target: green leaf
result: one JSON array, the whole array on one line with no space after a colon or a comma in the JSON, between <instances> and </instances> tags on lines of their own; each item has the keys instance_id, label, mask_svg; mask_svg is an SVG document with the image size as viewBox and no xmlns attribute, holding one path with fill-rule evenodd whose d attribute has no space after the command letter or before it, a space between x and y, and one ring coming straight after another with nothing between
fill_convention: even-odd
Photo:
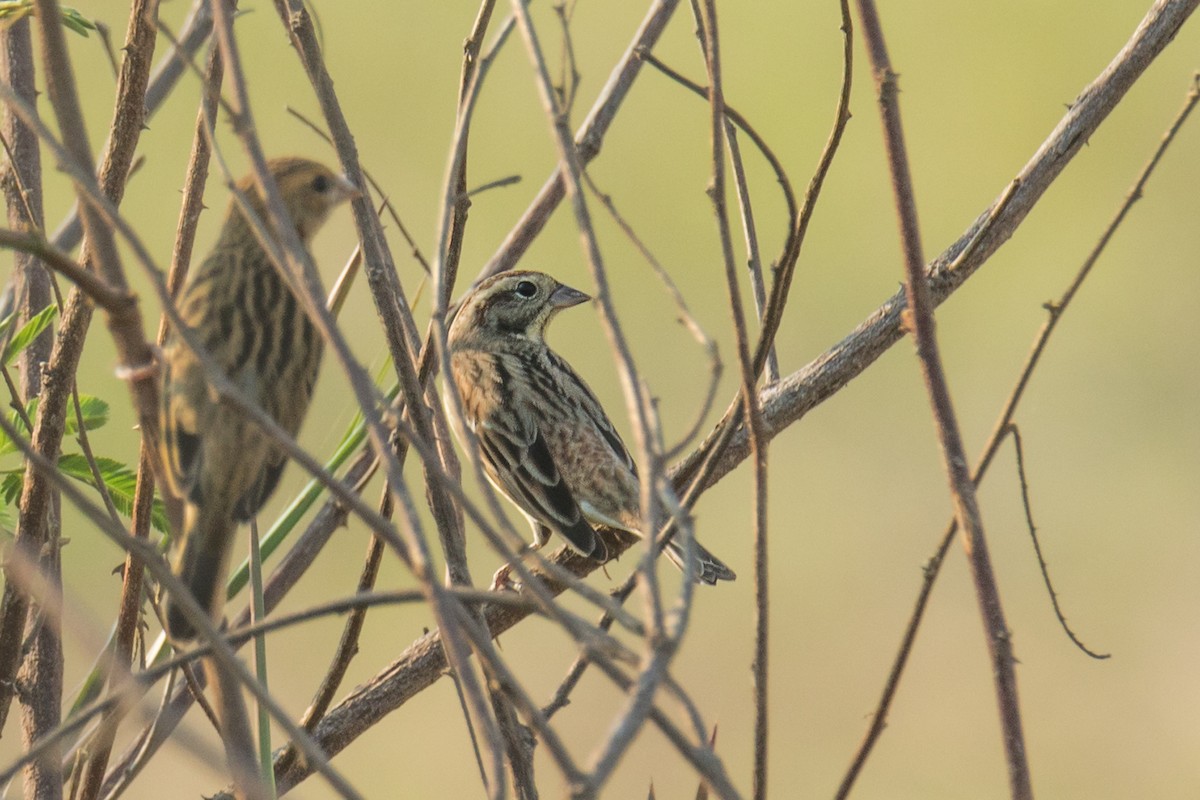
<instances>
[{"instance_id":1,"label":"green leaf","mask_svg":"<svg viewBox=\"0 0 1200 800\"><path fill-rule=\"evenodd\" d=\"M49 327L57 314L57 306L51 304L44 308L35 315L20 329L13 336L3 353L2 359L3 365L8 366L17 355L25 349L43 332Z\"/></svg>"},{"instance_id":2,"label":"green leaf","mask_svg":"<svg viewBox=\"0 0 1200 800\"><path fill-rule=\"evenodd\" d=\"M14 441L9 437L6 431L0 429L0 456L10 454L18 451L18 448ZM14 430L21 431L25 429L24 422L14 409L8 415L8 421ZM27 437L30 431L25 431Z\"/></svg>"},{"instance_id":3,"label":"green leaf","mask_svg":"<svg viewBox=\"0 0 1200 800\"><path fill-rule=\"evenodd\" d=\"M108 422L109 416L109 403L95 396L81 394L79 398L84 430L90 431L100 428ZM66 435L75 435L78 431L78 420L73 411L67 415L66 428Z\"/></svg>"},{"instance_id":4,"label":"green leaf","mask_svg":"<svg viewBox=\"0 0 1200 800\"><path fill-rule=\"evenodd\" d=\"M0 27L10 25L34 12L32 0L1 0L0 5ZM84 37L88 37L88 30L96 30L96 25L79 11L69 7L61 7L62 24Z\"/></svg>"},{"instance_id":5,"label":"green leaf","mask_svg":"<svg viewBox=\"0 0 1200 800\"><path fill-rule=\"evenodd\" d=\"M76 9L63 6L61 10L62 21L63 25L80 35L86 38L89 30L96 30L96 25L89 19Z\"/></svg>"},{"instance_id":6,"label":"green leaf","mask_svg":"<svg viewBox=\"0 0 1200 800\"><path fill-rule=\"evenodd\" d=\"M23 471L15 470L7 473L0 485L0 492L3 496L5 506L11 506L15 504L21 492L23 481Z\"/></svg>"},{"instance_id":7,"label":"green leaf","mask_svg":"<svg viewBox=\"0 0 1200 800\"><path fill-rule=\"evenodd\" d=\"M102 479L118 512L125 516L131 516L137 479L136 473L126 465L113 459L97 457L96 463ZM65 454L59 458L58 466L61 472L93 487L96 486L93 474L84 456L80 454ZM152 511L151 523L155 529L165 533L169 530L164 507L161 500L155 499Z\"/></svg>"},{"instance_id":8,"label":"green leaf","mask_svg":"<svg viewBox=\"0 0 1200 800\"><path fill-rule=\"evenodd\" d=\"M100 398L90 395L79 395L84 430L90 431L97 429L106 424L109 418L109 404ZM19 451L17 447L4 430L0 429L0 456ZM65 435L72 436L79 432L78 419L73 411L66 416ZM26 415L32 423L36 423L38 407L38 398L34 397L26 405ZM9 415L9 422L15 430L22 430L26 427L16 411L12 411Z\"/></svg>"},{"instance_id":9,"label":"green leaf","mask_svg":"<svg viewBox=\"0 0 1200 800\"><path fill-rule=\"evenodd\" d=\"M15 321L15 312L11 312L0 320L0 340L4 340L7 336ZM0 22L0 27L2 27L2 22Z\"/></svg>"}]
</instances>

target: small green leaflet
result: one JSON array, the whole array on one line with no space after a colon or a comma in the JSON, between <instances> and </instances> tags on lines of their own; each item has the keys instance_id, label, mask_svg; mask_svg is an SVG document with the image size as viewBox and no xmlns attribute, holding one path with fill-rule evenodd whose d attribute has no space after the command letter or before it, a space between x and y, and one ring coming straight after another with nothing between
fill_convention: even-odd
<instances>
[{"instance_id":1,"label":"small green leaflet","mask_svg":"<svg viewBox=\"0 0 1200 800\"><path fill-rule=\"evenodd\" d=\"M33 13L33 5L32 0L3 0L0 4L0 26L7 26ZM81 12L71 7L61 7L62 25L87 38L88 31L97 29L95 23L83 16Z\"/></svg>"},{"instance_id":2,"label":"small green leaflet","mask_svg":"<svg viewBox=\"0 0 1200 800\"><path fill-rule=\"evenodd\" d=\"M123 463L110 458L96 457L96 463L101 477L118 512L128 517L132 514L134 492L137 480L136 473ZM76 479L95 488L94 476L85 458L80 454L65 454L58 460L58 468L63 474ZM12 505L18 498L22 488L23 470L11 470L0 483L0 490L5 504ZM162 501L155 498L151 521L154 528L164 533L169 529Z\"/></svg>"},{"instance_id":3,"label":"small green leaflet","mask_svg":"<svg viewBox=\"0 0 1200 800\"><path fill-rule=\"evenodd\" d=\"M80 395L79 399L84 429L90 431L101 427L107 423L109 416L109 406L106 401L92 395ZM4 431L0 429L0 457L18 451L17 447ZM65 435L72 436L78 432L78 421L73 409L68 410L66 421ZM29 401L26 408L26 414L31 421L36 423L38 406L38 397ZM25 425L15 411L9 413L10 424L17 430L23 429Z\"/></svg>"},{"instance_id":4,"label":"small green leaflet","mask_svg":"<svg viewBox=\"0 0 1200 800\"><path fill-rule=\"evenodd\" d=\"M57 314L57 306L51 304L42 309L14 334L8 345L4 350L2 360L5 366L10 365L15 357L26 348L43 332L49 327Z\"/></svg>"}]
</instances>

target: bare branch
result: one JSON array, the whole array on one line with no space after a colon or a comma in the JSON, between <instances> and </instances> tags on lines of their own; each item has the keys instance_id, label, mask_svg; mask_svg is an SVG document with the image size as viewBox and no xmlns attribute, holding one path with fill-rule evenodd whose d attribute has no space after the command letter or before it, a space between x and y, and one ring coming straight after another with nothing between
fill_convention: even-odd
<instances>
[{"instance_id":1,"label":"bare branch","mask_svg":"<svg viewBox=\"0 0 1200 800\"><path fill-rule=\"evenodd\" d=\"M1016 800L1026 800L1033 797L1017 691L1014 653L984 532L984 527L938 347L932 301L924 266L914 194L899 111L897 75L892 70L881 25L873 0L857 0L876 84L905 261L907 310L903 318L913 337L931 405L964 546L969 561L988 642L1004 740L1012 796Z\"/></svg>"},{"instance_id":2,"label":"bare branch","mask_svg":"<svg viewBox=\"0 0 1200 800\"><path fill-rule=\"evenodd\" d=\"M712 178L709 192L717 222L740 371L740 392L754 465L755 651L753 666L755 715L754 744L753 796L759 800L766 798L768 742L769 606L767 505L768 439L764 433L762 413L756 388L758 370L752 360L746 320L743 312L726 203L725 166L725 130L729 123L726 117L721 68L718 24L715 0L705 0L698 14L706 65L709 75L710 127Z\"/></svg>"}]
</instances>

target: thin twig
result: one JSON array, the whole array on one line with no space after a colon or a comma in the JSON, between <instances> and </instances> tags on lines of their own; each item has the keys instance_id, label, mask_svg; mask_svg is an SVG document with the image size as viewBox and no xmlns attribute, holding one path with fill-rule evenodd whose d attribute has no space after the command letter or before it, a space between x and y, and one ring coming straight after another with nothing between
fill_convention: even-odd
<instances>
[{"instance_id":1,"label":"thin twig","mask_svg":"<svg viewBox=\"0 0 1200 800\"><path fill-rule=\"evenodd\" d=\"M1046 305L1049 316L1035 337L1028 356L985 444L972 477L977 485L983 480L1009 429L1029 382L1052 335L1067 308L1135 203L1142 198L1149 179L1200 99L1200 76L1193 76L1184 104L1162 137L1155 151L1135 180L1118 210L1060 298ZM837 797L846 798L882 731L932 590L947 551L957 531L957 521L951 520L934 555L927 564L923 583L881 696L871 717L872 722L842 781Z\"/></svg>"},{"instance_id":2,"label":"thin twig","mask_svg":"<svg viewBox=\"0 0 1200 800\"><path fill-rule=\"evenodd\" d=\"M765 434L756 386L758 372L751 358L749 335L743 310L726 203L725 166L725 131L727 123L722 84L718 24L715 0L705 0L699 18L709 82L712 181L709 191L718 227L729 301L737 348L741 396L748 425L749 440L754 466L755 503L754 516L755 655L752 668L755 715L754 741L753 796L758 800L766 798L768 754L769 595L767 503L768 458L767 454L768 438Z\"/></svg>"},{"instance_id":3,"label":"thin twig","mask_svg":"<svg viewBox=\"0 0 1200 800\"><path fill-rule=\"evenodd\" d=\"M853 29L847 0L841 0L843 47L843 65L841 85L834 122L799 211L794 211L789 182L782 175L781 167L774 166L788 202L792 226L775 274L763 319L754 361L756 374L761 373L781 323L803 243L825 181L837 153L850 116L849 108L853 71ZM687 487L684 493L685 505L693 502L728 461L728 450L736 443L740 444L737 462L749 455L749 433L743 429L741 415L744 406L739 397L732 402L713 433L677 470L675 480ZM743 124L727 105L725 114L751 137L773 166L777 163L771 152L748 125ZM691 83L659 64L661 69L686 85ZM694 90L707 96L706 90L696 86Z\"/></svg>"},{"instance_id":4,"label":"thin twig","mask_svg":"<svg viewBox=\"0 0 1200 800\"><path fill-rule=\"evenodd\" d=\"M1012 644L986 542L983 523L939 351L928 280L925 273L915 201L899 111L897 79L890 62L881 25L873 0L857 0L864 37L875 77L905 262L907 311L904 318L913 337L929 397L965 551L969 561L988 644L1006 754L1011 794L1015 800L1032 799L1032 788L1019 705Z\"/></svg>"},{"instance_id":5,"label":"thin twig","mask_svg":"<svg viewBox=\"0 0 1200 800\"><path fill-rule=\"evenodd\" d=\"M706 332L691 312L683 295L670 275L637 234L627 219L619 212L612 198L598 187L590 173L585 171L582 176L589 189L642 256L663 285L679 315L679 320L705 352L710 368L708 385L693 423L680 437L676 444L664 450L663 459L668 460L678 457L692 442L699 433L714 403L723 369L717 344Z\"/></svg>"},{"instance_id":6,"label":"thin twig","mask_svg":"<svg viewBox=\"0 0 1200 800\"><path fill-rule=\"evenodd\" d=\"M146 113L144 103L156 41L155 23L158 12L158 0L136 0L131 6L122 59L118 75L116 107L100 170L100 183L108 188L107 196L119 205ZM126 558L118 616L111 654L123 672L130 665L142 593L142 572L140 564L131 555ZM102 721L100 733L88 746L89 755L80 796L81 800L95 800L103 782L119 720L118 716L109 716ZM153 489L151 485L135 487L135 535L148 536L152 514ZM139 472L146 470L153 460L147 450L154 441L151 427L149 436L140 440ZM80 442L86 454L86 435L80 423ZM105 501L116 520L115 507L105 491ZM117 671L110 675L110 687L117 678ZM97 474L97 486L104 487L103 483ZM78 416L78 399L76 395L75 403Z\"/></svg>"},{"instance_id":7,"label":"thin twig","mask_svg":"<svg viewBox=\"0 0 1200 800\"><path fill-rule=\"evenodd\" d=\"M651 429L657 427L654 412L613 309L605 269L591 221L581 180L583 160L570 134L565 117L557 105L543 54L526 5L516 0L511 5L535 72L535 82L550 125L560 164L560 172L580 233L584 254L597 287L596 300L604 328L617 365L633 427L635 446L641 468L641 502L646 550L640 569L649 622L648 650L634 690L606 742L593 759L592 770L581 787L575 789L575 796L590 797L599 791L649 714L654 696L686 628L694 583L687 572L695 568L691 559L687 560L680 599L673 611L671 630L665 629L665 614L657 583L655 554L662 510L660 495L661 457L654 449L656 441Z\"/></svg>"},{"instance_id":8,"label":"thin twig","mask_svg":"<svg viewBox=\"0 0 1200 800\"><path fill-rule=\"evenodd\" d=\"M678 5L678 0L655 0L638 30L574 138L580 164L586 166L599 152L604 138L637 77L642 65L641 53L653 49ZM549 178L497 251L482 269L478 279L513 268L543 229L553 212L566 196L566 187L560 166Z\"/></svg>"},{"instance_id":9,"label":"thin twig","mask_svg":"<svg viewBox=\"0 0 1200 800\"><path fill-rule=\"evenodd\" d=\"M763 276L763 268L748 182L734 124L726 118L724 125L731 166L737 191L736 195L738 203L747 252L747 265L755 308L760 322L764 311L765 295ZM766 366L766 382L772 383L778 380L780 373L776 349L773 343L768 352Z\"/></svg>"},{"instance_id":10,"label":"thin twig","mask_svg":"<svg viewBox=\"0 0 1200 800\"><path fill-rule=\"evenodd\" d=\"M24 231L0 229L0 246L34 256L45 266L64 276L82 291L88 298L107 311L118 314L127 313L127 309L136 306L136 299L132 294L114 289L105 280L75 261L72 257L49 242L41 233L32 230Z\"/></svg>"},{"instance_id":11,"label":"thin twig","mask_svg":"<svg viewBox=\"0 0 1200 800\"><path fill-rule=\"evenodd\" d=\"M214 697L214 704L220 726L219 731L238 800L273 800L274 794L262 780L255 755L256 749L250 721L237 677L216 658L207 658L203 661L209 688Z\"/></svg>"},{"instance_id":12,"label":"thin twig","mask_svg":"<svg viewBox=\"0 0 1200 800\"><path fill-rule=\"evenodd\" d=\"M32 434L35 452L55 462L64 433L66 411L91 314L76 291L71 293L74 301L63 315L58 344L50 358L47 379L40 394L38 422ZM46 90L66 146L86 172L89 183L94 184L94 164L79 103L56 0L36 0ZM140 92L137 88L143 50L129 51L118 91L116 118L97 190L118 204L141 130ZM39 676L22 702L27 710L23 732L30 743L58 725L61 700L61 645L50 626L40 625L24 662ZM45 552L44 560L50 581L57 584L58 565L57 526L46 517L47 510L56 503L49 478L29 464L22 492L17 543L27 554ZM82 261L95 264L107 283L121 293L128 293L111 231L101 225L96 212L84 208L83 221L89 242ZM110 324L122 362L129 367L148 363L150 352L143 335L138 310L135 304L122 315L110 314ZM31 765L26 789L46 797L60 796L62 788L57 758ZM139 421L152 430L157 391L147 380L134 381L130 381ZM14 618L24 619L26 602L12 592L11 581L5 592L3 631L11 631ZM140 108L130 109L126 101L136 91ZM21 99L8 88L7 97ZM6 673L0 680L12 680Z\"/></svg>"},{"instance_id":13,"label":"thin twig","mask_svg":"<svg viewBox=\"0 0 1200 800\"><path fill-rule=\"evenodd\" d=\"M363 250L366 275L398 376L409 419L422 443L435 443L434 429L422 403L425 392L415 364L420 341L377 216L365 195L351 202ZM430 572L428 547L405 491L398 460L388 448L388 438L376 420L374 411L359 383L366 374L357 369L350 351L336 330L321 320L317 327L329 341L351 379L379 457L386 467L388 481L396 495L414 572L429 592L430 605L439 626L470 613L445 595ZM297 0L277 0L276 6L311 81L346 174L357 186L363 183L356 147L327 71L307 10ZM458 465L452 451L440 450L438 460L422 460L430 504L452 585L470 585L459 514L442 483L430 477L433 472L457 477ZM503 754L496 722L483 698L484 690L468 657L468 643L455 634L445 638L448 657L463 687L476 726L492 754L491 791L503 797ZM242 77L231 62L234 90L239 99L239 112L249 120ZM260 176L264 170L252 136L243 139ZM221 30L223 50L228 61L236 55L231 36ZM311 293L316 271L301 258L302 273ZM265 186L273 217L278 215L280 203ZM291 246L296 255L303 255L302 248Z\"/></svg>"},{"instance_id":14,"label":"thin twig","mask_svg":"<svg viewBox=\"0 0 1200 800\"><path fill-rule=\"evenodd\" d=\"M144 95L145 116L147 120L159 109L176 85L186 62L208 38L211 30L211 16L209 12L209 0L194 0L177 40L169 37L174 50L161 59L153 71ZM57 248L69 252L80 242L83 231L79 215L78 203L60 224L50 239Z\"/></svg>"},{"instance_id":15,"label":"thin twig","mask_svg":"<svg viewBox=\"0 0 1200 800\"><path fill-rule=\"evenodd\" d=\"M1043 555L1036 527L1033 518L1026 471L1023 443L1017 424L1013 423L1008 426L1008 433L1013 440L1016 457L1016 464L1022 503L1028 529L1042 577L1054 610L1055 615L1061 626L1076 647L1090 657L1099 660L1110 659L1111 654L1099 653L1088 648L1078 637L1068 624L1060 605L1049 574L1048 566Z\"/></svg>"}]
</instances>

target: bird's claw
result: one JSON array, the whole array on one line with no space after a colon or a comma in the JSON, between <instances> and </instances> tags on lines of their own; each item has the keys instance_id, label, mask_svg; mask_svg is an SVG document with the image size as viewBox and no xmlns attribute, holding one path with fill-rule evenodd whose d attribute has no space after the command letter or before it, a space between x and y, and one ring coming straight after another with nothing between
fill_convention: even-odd
<instances>
[{"instance_id":1,"label":"bird's claw","mask_svg":"<svg viewBox=\"0 0 1200 800\"><path fill-rule=\"evenodd\" d=\"M519 590L520 586L520 582L514 580L511 576L512 564L505 564L494 573L491 585L489 590L494 592L505 591L515 592Z\"/></svg>"}]
</instances>

